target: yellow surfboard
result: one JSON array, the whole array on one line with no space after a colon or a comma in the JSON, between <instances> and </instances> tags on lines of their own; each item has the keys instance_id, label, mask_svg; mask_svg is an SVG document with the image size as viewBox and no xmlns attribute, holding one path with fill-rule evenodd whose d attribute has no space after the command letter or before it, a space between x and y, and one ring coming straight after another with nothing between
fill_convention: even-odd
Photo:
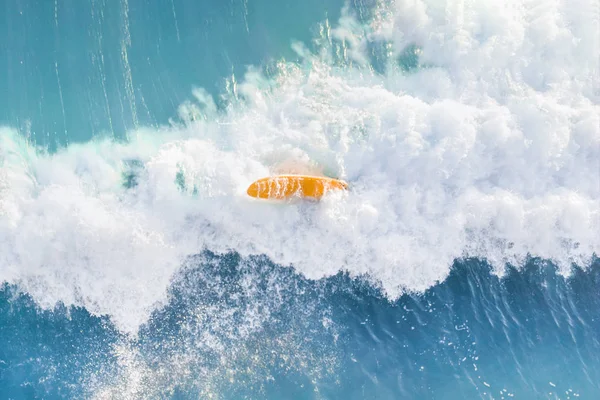
<instances>
[{"instance_id":1,"label":"yellow surfboard","mask_svg":"<svg viewBox=\"0 0 600 400\"><path fill-rule=\"evenodd\" d=\"M326 177L319 176L297 175L278 175L276 176L262 178L252 183L247 190L247 194L250 196L263 199L286 199L295 196L306 198L320 199L327 191L334 190L345 190L349 186L344 181Z\"/></svg>"}]
</instances>

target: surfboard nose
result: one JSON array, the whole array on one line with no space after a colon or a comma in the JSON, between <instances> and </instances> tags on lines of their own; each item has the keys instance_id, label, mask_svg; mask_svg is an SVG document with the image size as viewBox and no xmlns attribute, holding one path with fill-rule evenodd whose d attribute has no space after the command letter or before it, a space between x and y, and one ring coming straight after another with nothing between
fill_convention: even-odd
<instances>
[{"instance_id":1,"label":"surfboard nose","mask_svg":"<svg viewBox=\"0 0 600 400\"><path fill-rule=\"evenodd\" d=\"M252 197L258 197L259 191L258 183L257 182L253 182L247 189L247 194Z\"/></svg>"}]
</instances>

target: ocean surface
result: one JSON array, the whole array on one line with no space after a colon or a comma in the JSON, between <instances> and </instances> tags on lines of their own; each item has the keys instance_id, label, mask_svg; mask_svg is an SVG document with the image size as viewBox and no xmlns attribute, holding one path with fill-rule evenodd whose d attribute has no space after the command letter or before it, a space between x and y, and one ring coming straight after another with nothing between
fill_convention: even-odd
<instances>
[{"instance_id":1,"label":"ocean surface","mask_svg":"<svg viewBox=\"0 0 600 400\"><path fill-rule=\"evenodd\" d=\"M4 0L0 5L0 399L600 399L600 3L596 0L303 0ZM244 193L253 180L279 172L316 173L347 180L351 190L326 195L321 201L261 202Z\"/></svg>"}]
</instances>

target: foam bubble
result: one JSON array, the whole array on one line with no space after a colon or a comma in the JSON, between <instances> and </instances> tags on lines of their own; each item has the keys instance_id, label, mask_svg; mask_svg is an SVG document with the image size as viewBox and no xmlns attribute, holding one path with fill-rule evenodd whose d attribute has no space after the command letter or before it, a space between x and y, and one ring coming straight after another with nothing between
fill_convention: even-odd
<instances>
[{"instance_id":1,"label":"foam bubble","mask_svg":"<svg viewBox=\"0 0 600 400\"><path fill-rule=\"evenodd\" d=\"M131 132L132 141L124 144L103 141L71 146L52 155L37 153L8 128L1 131L0 215L1 280L17 282L45 307L59 300L111 315L121 329L133 331L164 298L166 288L185 257L206 248L216 251L236 250L242 255L265 254L278 263L295 267L296 271L316 280L343 271L368 276L392 298L406 291L422 291L445 278L454 259L468 255L485 258L500 270L507 261L518 264L529 255L553 260L566 274L573 263L585 266L600 249L600 120L598 109L598 35L598 13L591 3L581 0L576 12L567 1L550 2L552 7L515 1L501 4L479 1L457 6L431 1L400 1L378 8L372 25L361 27L347 14L335 35L346 43L324 35L319 54L304 53L301 65L282 63L274 82L251 70L225 111L218 111L207 93L195 91L196 101L182 104L180 125ZM347 193L334 193L317 203L275 204L248 198L244 190L253 180L283 169L314 171L347 179L351 188ZM369 41L387 41L392 47L385 74L376 74L366 62ZM391 62L411 45L416 46L421 66L409 72Z\"/></svg>"}]
</instances>

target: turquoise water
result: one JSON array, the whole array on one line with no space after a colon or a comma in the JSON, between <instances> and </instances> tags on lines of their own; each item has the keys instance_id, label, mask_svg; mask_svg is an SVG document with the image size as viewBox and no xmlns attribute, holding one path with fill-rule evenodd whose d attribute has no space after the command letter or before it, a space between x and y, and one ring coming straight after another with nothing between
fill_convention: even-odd
<instances>
[{"instance_id":1,"label":"turquoise water","mask_svg":"<svg viewBox=\"0 0 600 400\"><path fill-rule=\"evenodd\" d=\"M0 8L0 191L0 398L179 399L593 399L600 394L600 129L598 72L600 12L593 1L558 1L549 6L519 1L509 4L480 0L466 4L432 0L360 1L155 1L121 0L57 1L8 0ZM351 189L314 202L267 203L248 198L244 191L254 179L280 172L319 173L346 179Z\"/></svg>"},{"instance_id":2,"label":"turquoise water","mask_svg":"<svg viewBox=\"0 0 600 400\"><path fill-rule=\"evenodd\" d=\"M265 64L294 56L291 47L292 40L310 42L315 26L327 18L338 19L343 1L279 2L257 1L217 1L201 2L170 0L165 3L135 1L7 1L3 7L0 64L6 75L1 84L0 122L18 128L33 138L38 144L52 148L74 142L86 141L99 134L123 139L130 130L143 126L155 126L168 123L177 113L177 106L190 97L193 86L203 87L216 95L226 90L227 81L243 74L247 66Z\"/></svg>"}]
</instances>

